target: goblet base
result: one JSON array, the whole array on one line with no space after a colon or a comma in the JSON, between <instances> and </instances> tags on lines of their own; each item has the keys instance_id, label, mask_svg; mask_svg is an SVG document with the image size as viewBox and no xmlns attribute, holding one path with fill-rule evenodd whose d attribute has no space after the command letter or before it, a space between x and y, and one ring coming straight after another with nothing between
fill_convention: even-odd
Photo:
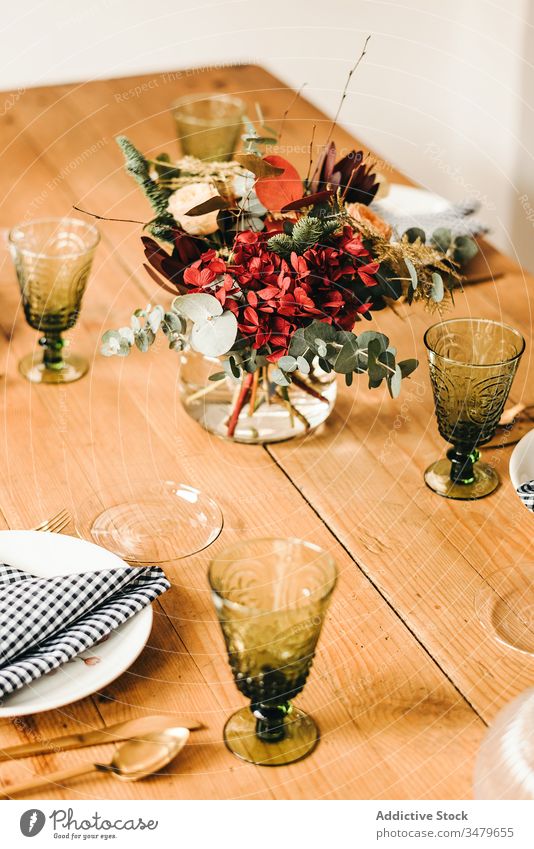
<instances>
[{"instance_id":1,"label":"goblet base","mask_svg":"<svg viewBox=\"0 0 534 849\"><path fill-rule=\"evenodd\" d=\"M35 352L24 357L19 363L19 371L29 382L40 384L64 384L77 381L87 373L89 365L85 359L76 355L67 353L63 354L61 362L57 367L51 368L45 365L42 352Z\"/></svg>"},{"instance_id":2,"label":"goblet base","mask_svg":"<svg viewBox=\"0 0 534 849\"><path fill-rule=\"evenodd\" d=\"M499 484L499 478L494 468L488 464L478 460L473 466L473 480L469 483L458 483L453 481L450 476L451 468L451 461L445 457L431 464L426 470L424 477L426 485L436 493L447 498L462 500L473 500L485 497L493 492Z\"/></svg>"},{"instance_id":3,"label":"goblet base","mask_svg":"<svg viewBox=\"0 0 534 849\"><path fill-rule=\"evenodd\" d=\"M313 719L300 709L291 706L290 713L283 719L285 734L284 739L274 742L264 742L256 734L256 718L249 707L242 708L229 718L224 728L224 738L227 748L239 758L253 764L265 766L277 766L289 764L302 759L311 753L319 741L319 730Z\"/></svg>"}]
</instances>

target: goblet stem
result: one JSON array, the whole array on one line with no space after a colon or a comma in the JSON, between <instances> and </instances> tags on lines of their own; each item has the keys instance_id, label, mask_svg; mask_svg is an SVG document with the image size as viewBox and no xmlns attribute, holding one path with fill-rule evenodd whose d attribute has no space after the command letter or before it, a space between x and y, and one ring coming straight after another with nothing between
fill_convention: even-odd
<instances>
[{"instance_id":1,"label":"goblet stem","mask_svg":"<svg viewBox=\"0 0 534 849\"><path fill-rule=\"evenodd\" d=\"M256 735L262 742L269 743L278 743L286 737L285 717L291 712L291 706L289 702L285 702L278 705L268 705L261 703L252 705L251 709L256 719Z\"/></svg>"},{"instance_id":2,"label":"goblet stem","mask_svg":"<svg viewBox=\"0 0 534 849\"><path fill-rule=\"evenodd\" d=\"M43 361L45 368L55 371L59 371L64 368L63 349L65 342L62 338L60 333L48 333L39 340L39 344L44 348Z\"/></svg>"},{"instance_id":3,"label":"goblet stem","mask_svg":"<svg viewBox=\"0 0 534 849\"><path fill-rule=\"evenodd\" d=\"M453 446L447 453L447 458L451 461L450 480L457 484L471 484L475 481L474 464L480 459L480 453L477 448L472 449L464 448L460 446Z\"/></svg>"}]
</instances>

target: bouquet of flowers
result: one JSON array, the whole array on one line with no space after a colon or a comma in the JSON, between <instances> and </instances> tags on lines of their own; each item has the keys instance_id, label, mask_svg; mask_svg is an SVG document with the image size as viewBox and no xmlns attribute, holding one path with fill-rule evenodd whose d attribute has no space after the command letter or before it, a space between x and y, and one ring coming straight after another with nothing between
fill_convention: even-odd
<instances>
[{"instance_id":1,"label":"bouquet of flowers","mask_svg":"<svg viewBox=\"0 0 534 849\"><path fill-rule=\"evenodd\" d=\"M338 159L335 143L329 142L314 170L312 163L304 180L289 161L278 155L264 155L265 148L277 142L273 134L260 133L248 124L244 152L230 162L205 163L188 156L174 163L166 154L147 160L126 137L118 137L129 171L140 184L155 212L142 237L150 277L174 297L171 306L154 305L135 312L128 327L107 331L103 337L102 354L126 356L134 346L146 352L162 331L173 350L191 349L209 358L220 358L220 369L211 374L203 395L215 390L216 382L228 379L237 383L225 424L227 436L232 437L241 414L252 414L260 403L280 402L308 429L305 415L291 401L291 387L319 399L322 385L313 376L341 374L349 386L354 376L366 373L370 389L385 383L394 398L398 395L402 382L418 366L416 359L397 360L396 349L385 335L370 329L356 332L376 312L403 298L438 308L460 281L462 251L470 253L473 245L459 245L437 232L429 243L416 227L399 236L368 208L380 185L373 161L355 150Z\"/></svg>"}]
</instances>

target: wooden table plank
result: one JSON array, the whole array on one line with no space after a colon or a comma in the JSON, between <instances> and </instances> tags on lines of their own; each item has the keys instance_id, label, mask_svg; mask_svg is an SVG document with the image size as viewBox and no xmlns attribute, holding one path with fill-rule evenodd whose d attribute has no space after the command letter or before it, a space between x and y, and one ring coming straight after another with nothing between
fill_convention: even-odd
<instances>
[{"instance_id":1,"label":"wooden table plank","mask_svg":"<svg viewBox=\"0 0 534 849\"><path fill-rule=\"evenodd\" d=\"M6 359L4 396L7 401L0 457L11 473L0 485L0 500L8 523L25 527L66 500L72 506L99 484L135 472L188 478L218 499L225 513L225 529L212 551L244 535L287 534L288 524L333 552L342 573L312 675L299 701L319 719L324 738L314 757L289 767L267 771L237 762L226 750L220 737L223 721L242 701L232 682L204 576L212 550L168 566L173 589L161 599L149 645L132 669L94 698L67 709L70 723L112 723L143 712L189 711L209 726L193 736L192 744L168 774L140 785L128 785L129 798L457 798L470 796L472 761L485 726L476 712L490 717L497 700L519 688L524 667L481 642L476 627L462 628L467 603L450 606L452 587L461 587L478 564L459 552L465 521L450 521L454 506L432 496L429 510L414 455L443 450L431 429L428 391L420 407L426 417L404 429L398 469L375 458L400 409L378 394L343 392L335 416L317 437L269 449L223 444L203 431L184 414L175 398L176 360L164 354L111 363L96 356L101 329L122 320L152 288L140 272L141 254L136 226L106 223L103 243L75 337L78 347L93 357L91 376L67 388L31 387L16 372L16 361L35 341L36 334L24 325L12 273L5 262L1 268L5 306L0 322ZM183 90L232 90L261 101L268 120L280 120L293 94L260 68L249 67L189 76L163 86L161 76L28 91L4 119L1 225L8 226L37 206L48 214L65 214L74 201L107 215L148 218L146 204L122 170L121 156L111 141L112 134L127 131L143 150L164 150L173 132L166 105ZM302 99L287 121L282 142L302 165L307 155L302 141L317 122L319 140L327 133L328 121ZM96 797L103 792L97 779L38 794L42 798ZM429 317L419 314L409 324L393 323L390 331L410 350ZM136 98L117 99L118 94L153 78L159 83ZM62 734L57 714L38 716L36 727ZM56 754L41 770L82 759L87 753ZM0 730L3 745L27 734L7 722ZM11 783L21 777L21 765L1 765L0 776ZM410 581L415 561L422 600L415 602ZM125 786L106 781L106 795L125 797ZM267 510L251 512L260 490L268 500ZM376 531L377 512L386 523L388 537ZM408 533L418 540L416 553L405 548ZM476 688L473 678L483 671L489 684ZM340 147L354 144L348 134L339 131ZM448 570L458 560L443 587L438 569ZM499 668L493 678L483 662L486 657ZM439 551L425 569L428 545ZM443 517L452 523L453 531L443 534ZM443 646L454 629L454 647ZM468 637L468 658L460 637ZM485 523L480 512L478 538ZM437 621L436 606L446 611Z\"/></svg>"}]
</instances>

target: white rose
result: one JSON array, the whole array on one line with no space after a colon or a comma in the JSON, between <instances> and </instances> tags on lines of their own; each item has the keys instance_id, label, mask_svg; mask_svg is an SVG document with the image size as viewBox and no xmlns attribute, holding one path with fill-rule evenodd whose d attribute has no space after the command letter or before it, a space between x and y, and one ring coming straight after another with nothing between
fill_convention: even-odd
<instances>
[{"instance_id":1,"label":"white rose","mask_svg":"<svg viewBox=\"0 0 534 849\"><path fill-rule=\"evenodd\" d=\"M218 229L217 218L218 211L211 212L203 215L195 216L187 216L187 212L217 194L216 190L207 183L193 183L184 186L173 193L168 200L168 210L185 232L194 236L205 236L213 233Z\"/></svg>"}]
</instances>

